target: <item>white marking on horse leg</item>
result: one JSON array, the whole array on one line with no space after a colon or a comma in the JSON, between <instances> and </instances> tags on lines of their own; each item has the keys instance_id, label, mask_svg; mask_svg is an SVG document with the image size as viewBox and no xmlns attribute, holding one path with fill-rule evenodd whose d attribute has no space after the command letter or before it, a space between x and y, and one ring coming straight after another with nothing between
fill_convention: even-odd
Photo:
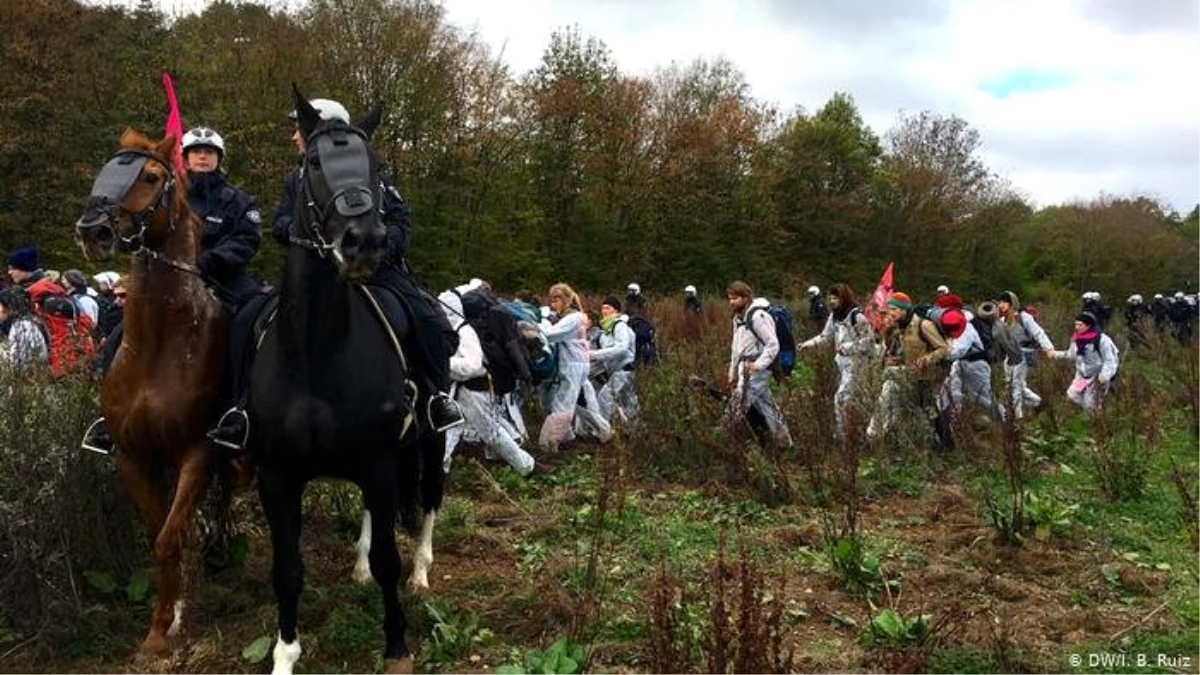
<instances>
[{"instance_id":1,"label":"white marking on horse leg","mask_svg":"<svg viewBox=\"0 0 1200 675\"><path fill-rule=\"evenodd\" d=\"M296 640L289 644L284 642L281 637L277 637L277 642L273 651L273 659L274 663L272 671L274 675L291 675L295 664L299 659L302 651L297 634Z\"/></svg>"},{"instance_id":2,"label":"white marking on horse leg","mask_svg":"<svg viewBox=\"0 0 1200 675\"><path fill-rule=\"evenodd\" d=\"M356 562L352 576L357 583L369 583L373 577L370 569L368 557L371 545L371 516L369 510L363 510L363 519L359 537L355 545L356 555Z\"/></svg>"},{"instance_id":3,"label":"white marking on horse leg","mask_svg":"<svg viewBox=\"0 0 1200 675\"><path fill-rule=\"evenodd\" d=\"M175 637L181 631L182 627L183 614L185 603L183 599L177 599L174 604L174 617L172 622L166 633L167 637Z\"/></svg>"},{"instance_id":4,"label":"white marking on horse leg","mask_svg":"<svg viewBox=\"0 0 1200 675\"><path fill-rule=\"evenodd\" d=\"M433 561L433 532L436 515L436 511L431 511L425 514L420 539L414 553L414 567L408 582L409 589L414 592L420 592L429 588L428 579L428 573Z\"/></svg>"}]
</instances>

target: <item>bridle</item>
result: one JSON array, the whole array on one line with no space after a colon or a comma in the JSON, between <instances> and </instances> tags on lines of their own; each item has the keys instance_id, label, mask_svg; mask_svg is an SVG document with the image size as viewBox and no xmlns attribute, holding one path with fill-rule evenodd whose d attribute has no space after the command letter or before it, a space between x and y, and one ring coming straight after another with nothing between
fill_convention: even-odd
<instances>
[{"instance_id":1,"label":"bridle","mask_svg":"<svg viewBox=\"0 0 1200 675\"><path fill-rule=\"evenodd\" d=\"M383 182L377 178L372 179L369 139L363 131L353 126L339 124L321 126L310 135L306 142L307 149L299 170L299 202L296 223L300 231L289 232L289 242L316 252L323 259L329 256L339 268L344 267L345 261L337 241L329 241L324 233L331 218L336 215L346 218L356 218L375 208L381 217L383 213ZM331 195L324 203L317 202L317 194L312 185L312 175L308 168L310 155L315 151L326 186Z\"/></svg>"},{"instance_id":2,"label":"bridle","mask_svg":"<svg viewBox=\"0 0 1200 675\"><path fill-rule=\"evenodd\" d=\"M154 152L138 149L122 149L103 167L95 179L85 212L75 224L76 233L82 238L86 233L99 228L105 229L120 242L121 247L134 255L161 262L180 271L201 276L201 270L192 264L172 259L146 246L146 232L155 215L165 209L169 232L174 232L177 216L174 210L174 195L178 185L173 169L163 157ZM165 171L167 176L158 189L157 194L145 208L135 212L126 208L122 203L148 162L158 163ZM117 226L122 211L128 215L136 230L131 236L122 236Z\"/></svg>"}]
</instances>

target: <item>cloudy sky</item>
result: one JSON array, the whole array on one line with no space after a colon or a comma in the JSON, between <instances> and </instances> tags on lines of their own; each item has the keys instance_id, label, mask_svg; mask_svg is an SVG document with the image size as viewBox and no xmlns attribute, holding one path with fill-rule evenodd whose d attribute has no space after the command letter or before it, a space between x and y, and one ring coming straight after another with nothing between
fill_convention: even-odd
<instances>
[{"instance_id":1,"label":"cloudy sky","mask_svg":"<svg viewBox=\"0 0 1200 675\"><path fill-rule=\"evenodd\" d=\"M1196 85L1194 65L1200 61L1200 14L1196 0L577 0L445 0L451 22L484 38L518 73L536 66L553 30L572 25L606 43L623 72L645 74L662 65L724 55L743 70L756 98L775 103L785 112L797 106L815 111L837 90L852 94L870 127L882 135L903 111L929 110L962 117L980 131L987 163L1040 205L1109 194L1151 194L1186 212L1200 199L1200 90Z\"/></svg>"},{"instance_id":2,"label":"cloudy sky","mask_svg":"<svg viewBox=\"0 0 1200 675\"><path fill-rule=\"evenodd\" d=\"M605 43L622 72L647 75L659 66L724 55L744 72L755 98L774 103L782 110L819 108L836 90L851 93L869 125L882 136L902 111L930 110L962 117L981 133L986 162L1039 206L1106 194L1149 194L1186 213L1200 198L1200 93L1193 70L1200 61L1200 2L1186 0L443 0L450 22L481 37L519 73L536 67L553 31L570 26ZM158 0L169 11L205 0Z\"/></svg>"}]
</instances>

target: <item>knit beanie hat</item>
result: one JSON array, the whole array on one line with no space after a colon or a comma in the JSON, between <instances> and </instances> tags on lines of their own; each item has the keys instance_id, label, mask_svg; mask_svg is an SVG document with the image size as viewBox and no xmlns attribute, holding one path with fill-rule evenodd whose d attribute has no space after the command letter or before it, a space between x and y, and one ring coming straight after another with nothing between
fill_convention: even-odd
<instances>
[{"instance_id":1,"label":"knit beanie hat","mask_svg":"<svg viewBox=\"0 0 1200 675\"><path fill-rule=\"evenodd\" d=\"M1006 302L1013 307L1019 307L1019 298L1014 292L1006 290L997 295L997 301L1001 301Z\"/></svg>"},{"instance_id":2,"label":"knit beanie hat","mask_svg":"<svg viewBox=\"0 0 1200 675\"><path fill-rule=\"evenodd\" d=\"M911 310L913 306L911 297L905 293L896 291L890 294L886 304L892 307L896 307L906 311Z\"/></svg>"},{"instance_id":3,"label":"knit beanie hat","mask_svg":"<svg viewBox=\"0 0 1200 675\"><path fill-rule=\"evenodd\" d=\"M966 327L966 319L964 314L957 309L949 309L942 314L941 322L947 336L951 338L957 338L962 335Z\"/></svg>"},{"instance_id":4,"label":"knit beanie hat","mask_svg":"<svg viewBox=\"0 0 1200 675\"><path fill-rule=\"evenodd\" d=\"M962 303L960 296L953 294L947 294L937 298L934 303L937 307L946 308L961 309Z\"/></svg>"},{"instance_id":5,"label":"knit beanie hat","mask_svg":"<svg viewBox=\"0 0 1200 675\"><path fill-rule=\"evenodd\" d=\"M619 312L621 311L621 302L616 296L610 295L605 298L601 304L611 306L615 310Z\"/></svg>"},{"instance_id":6,"label":"knit beanie hat","mask_svg":"<svg viewBox=\"0 0 1200 675\"><path fill-rule=\"evenodd\" d=\"M8 263L9 267L28 272L32 272L38 269L38 252L36 247L30 246L16 249L8 258Z\"/></svg>"},{"instance_id":7,"label":"knit beanie hat","mask_svg":"<svg viewBox=\"0 0 1200 675\"><path fill-rule=\"evenodd\" d=\"M1098 322L1096 316L1090 312L1082 312L1075 316L1075 320L1086 324L1090 328L1095 328Z\"/></svg>"}]
</instances>

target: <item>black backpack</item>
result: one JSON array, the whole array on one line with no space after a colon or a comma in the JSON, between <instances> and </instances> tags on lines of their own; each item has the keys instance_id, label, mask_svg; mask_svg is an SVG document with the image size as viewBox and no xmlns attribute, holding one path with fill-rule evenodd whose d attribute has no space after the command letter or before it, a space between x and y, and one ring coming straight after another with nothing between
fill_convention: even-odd
<instances>
[{"instance_id":1,"label":"black backpack","mask_svg":"<svg viewBox=\"0 0 1200 675\"><path fill-rule=\"evenodd\" d=\"M995 363L997 353L993 331L993 321L984 319L977 315L974 315L970 322L978 334L983 347L982 351L970 354L965 359L969 361L985 361L989 363Z\"/></svg>"},{"instance_id":2,"label":"black backpack","mask_svg":"<svg viewBox=\"0 0 1200 675\"><path fill-rule=\"evenodd\" d=\"M635 366L654 366L661 362L661 357L655 341L656 332L653 325L647 318L640 316L630 317L628 324L635 334Z\"/></svg>"},{"instance_id":3,"label":"black backpack","mask_svg":"<svg viewBox=\"0 0 1200 675\"><path fill-rule=\"evenodd\" d=\"M531 356L523 347L516 317L507 309L485 292L474 290L460 295L465 320L476 332L480 338L485 364L490 375L495 393L504 394L515 390L519 380L532 381Z\"/></svg>"}]
</instances>

